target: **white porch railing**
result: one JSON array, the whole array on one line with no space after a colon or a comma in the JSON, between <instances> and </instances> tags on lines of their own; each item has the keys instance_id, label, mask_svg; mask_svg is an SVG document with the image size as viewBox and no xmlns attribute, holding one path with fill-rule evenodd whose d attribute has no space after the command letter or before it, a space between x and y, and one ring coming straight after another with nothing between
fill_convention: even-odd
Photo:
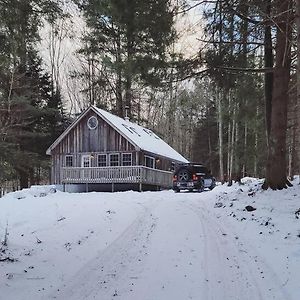
<instances>
[{"instance_id":1,"label":"white porch railing","mask_svg":"<svg viewBox=\"0 0 300 300\"><path fill-rule=\"evenodd\" d=\"M121 166L117 167L91 167L87 168L81 167L65 167L61 169L61 177L62 183L138 183L162 186L163 187L171 187L172 183L172 172L154 169L143 166Z\"/></svg>"}]
</instances>

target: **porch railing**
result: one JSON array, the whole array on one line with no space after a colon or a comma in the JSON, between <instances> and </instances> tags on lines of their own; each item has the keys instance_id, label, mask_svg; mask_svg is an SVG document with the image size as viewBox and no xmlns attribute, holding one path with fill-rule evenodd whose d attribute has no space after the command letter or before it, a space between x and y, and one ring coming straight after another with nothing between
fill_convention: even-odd
<instances>
[{"instance_id":1,"label":"porch railing","mask_svg":"<svg viewBox=\"0 0 300 300\"><path fill-rule=\"evenodd\" d=\"M138 183L154 185L158 185L164 187L170 187L172 184L172 172L149 168L144 166L121 166L117 167L65 167L61 169L61 178L63 183Z\"/></svg>"}]
</instances>

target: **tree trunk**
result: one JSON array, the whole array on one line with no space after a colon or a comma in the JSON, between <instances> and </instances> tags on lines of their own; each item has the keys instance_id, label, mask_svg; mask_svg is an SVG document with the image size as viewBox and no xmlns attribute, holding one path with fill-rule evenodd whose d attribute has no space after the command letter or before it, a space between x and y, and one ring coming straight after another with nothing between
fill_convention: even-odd
<instances>
[{"instance_id":1,"label":"tree trunk","mask_svg":"<svg viewBox=\"0 0 300 300\"><path fill-rule=\"evenodd\" d=\"M27 188L28 188L29 184L28 186L29 180L29 174L26 172L22 170L20 170L18 171L19 175L20 185L20 189Z\"/></svg>"},{"instance_id":2,"label":"tree trunk","mask_svg":"<svg viewBox=\"0 0 300 300\"><path fill-rule=\"evenodd\" d=\"M255 135L254 152L254 177L258 177L257 164L258 166L258 126L257 126L259 115L259 106L257 102L256 109L255 127Z\"/></svg>"},{"instance_id":3,"label":"tree trunk","mask_svg":"<svg viewBox=\"0 0 300 300\"><path fill-rule=\"evenodd\" d=\"M265 106L266 122L267 136L268 138L270 136L271 126L272 100L273 86L273 73L269 72L271 73L265 73L265 82L264 86L265 92ZM274 63L273 51L272 46L272 35L271 30L272 30L270 25L266 25L265 29L264 44L264 64L266 68L272 68ZM266 4L266 18L269 20L271 17L271 0L268 0ZM267 139L267 144L269 144L269 142Z\"/></svg>"},{"instance_id":4,"label":"tree trunk","mask_svg":"<svg viewBox=\"0 0 300 300\"><path fill-rule=\"evenodd\" d=\"M223 156L223 123L222 112L221 101L221 97L220 93L217 94L218 112L218 134L219 152L219 160L220 176L220 180L223 184L224 182L224 175Z\"/></svg>"},{"instance_id":5,"label":"tree trunk","mask_svg":"<svg viewBox=\"0 0 300 300\"><path fill-rule=\"evenodd\" d=\"M132 116L132 105L133 95L132 91L133 73L133 67L134 45L134 5L133 1L128 1L127 13L128 21L126 25L126 37L127 41L126 42L127 62L125 78L125 105L128 112L128 117L131 118Z\"/></svg>"},{"instance_id":6,"label":"tree trunk","mask_svg":"<svg viewBox=\"0 0 300 300\"><path fill-rule=\"evenodd\" d=\"M122 93L122 70L121 65L122 61L121 54L121 46L120 35L118 35L116 44L117 49L116 53L117 69L116 91L116 108L117 114L118 116L123 118L124 116L123 100Z\"/></svg>"},{"instance_id":7,"label":"tree trunk","mask_svg":"<svg viewBox=\"0 0 300 300\"><path fill-rule=\"evenodd\" d=\"M245 177L247 174L247 147L248 131L248 126L247 121L245 121L244 132L244 141L243 158L242 173L242 177Z\"/></svg>"},{"instance_id":8,"label":"tree trunk","mask_svg":"<svg viewBox=\"0 0 300 300\"><path fill-rule=\"evenodd\" d=\"M132 75L129 70L126 76L125 87L125 110L126 108L128 112L127 115L130 119L132 115Z\"/></svg>"},{"instance_id":9,"label":"tree trunk","mask_svg":"<svg viewBox=\"0 0 300 300\"><path fill-rule=\"evenodd\" d=\"M233 174L234 158L234 154L235 154L234 150L235 146L236 128L236 119L235 121L236 115L236 105L234 102L233 106L232 123L232 128L230 140L230 146L229 165L229 181L228 186L231 186L233 182Z\"/></svg>"},{"instance_id":10,"label":"tree trunk","mask_svg":"<svg viewBox=\"0 0 300 300\"><path fill-rule=\"evenodd\" d=\"M295 145L294 143L293 163L292 164L293 172L300 174L300 0L296 0L296 16L297 38L297 73L296 71L297 79L297 88L295 114L295 122L294 127L293 134L295 138L294 141ZM300 185L300 180L299 183Z\"/></svg>"},{"instance_id":11,"label":"tree trunk","mask_svg":"<svg viewBox=\"0 0 300 300\"><path fill-rule=\"evenodd\" d=\"M211 170L213 169L212 160L212 149L211 140L211 136L210 129L208 129L208 142L209 158L209 169Z\"/></svg>"},{"instance_id":12,"label":"tree trunk","mask_svg":"<svg viewBox=\"0 0 300 300\"><path fill-rule=\"evenodd\" d=\"M278 17L276 21L277 26L276 37L276 54L273 83L272 107L271 116L271 123L269 139L268 159L267 160L266 179L264 185L265 189L269 187L275 190L285 188L290 184L287 178L286 169L287 165L286 160L286 141L287 119L288 90L290 77L291 45L291 16L289 11L290 5L290 0L278 1L275 2L276 13Z\"/></svg>"}]
</instances>

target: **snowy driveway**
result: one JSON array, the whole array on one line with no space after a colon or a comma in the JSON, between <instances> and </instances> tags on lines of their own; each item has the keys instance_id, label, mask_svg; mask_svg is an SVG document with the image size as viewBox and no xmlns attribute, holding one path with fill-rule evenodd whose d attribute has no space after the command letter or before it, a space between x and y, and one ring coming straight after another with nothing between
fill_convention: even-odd
<instances>
[{"instance_id":1,"label":"snowy driveway","mask_svg":"<svg viewBox=\"0 0 300 300\"><path fill-rule=\"evenodd\" d=\"M42 254L35 248L32 256L22 256L22 252L12 248L12 255L19 255L18 262L0 265L12 277L8 279L1 275L0 288L6 299L22 300L39 299L64 299L81 300L85 299L114 300L183 300L187 299L208 300L263 300L270 299L287 300L298 299L298 291L290 290L281 273L266 261L259 246L251 243L252 239L230 218L214 207L222 189L217 187L214 191L197 194L187 193L176 194L172 192L124 193L106 194L102 203L96 193L76 195L68 194L60 194L60 214L56 215L66 217L59 221L58 236L50 232L56 224L52 224L50 218L47 224L36 223L37 230L45 233L44 237L45 243ZM34 266L36 273L28 277L29 269L24 274L21 269L25 270L29 263L25 259L31 259L30 264ZM62 247L53 247L53 242L56 238L69 240L74 242L61 242ZM102 212L98 215L91 212L88 205L95 205L94 209ZM53 207L55 195L48 201L48 207ZM84 222L81 227L75 227L81 217ZM84 232L93 231L91 235L84 240ZM71 208L80 210L81 214L74 212L70 213ZM18 264L20 271L16 271Z\"/></svg>"},{"instance_id":2,"label":"snowy driveway","mask_svg":"<svg viewBox=\"0 0 300 300\"><path fill-rule=\"evenodd\" d=\"M58 299L83 299L162 300L205 299L236 300L290 299L287 292L278 286L279 280L270 267L261 262L256 261L250 257L257 257L255 250L247 251L240 247L242 243L229 226L219 224L215 215L211 215L206 206L205 200L209 195L205 193L193 195L189 194L174 194L165 193L153 195L154 201L145 206L145 210L127 227L125 231L104 250L82 267L62 289L60 293L56 295ZM262 270L268 270L268 274L264 274Z\"/></svg>"}]
</instances>

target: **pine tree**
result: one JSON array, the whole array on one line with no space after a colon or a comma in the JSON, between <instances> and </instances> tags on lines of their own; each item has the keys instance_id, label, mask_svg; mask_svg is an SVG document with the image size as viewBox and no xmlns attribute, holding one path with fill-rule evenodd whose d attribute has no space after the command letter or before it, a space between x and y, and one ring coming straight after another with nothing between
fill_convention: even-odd
<instances>
[{"instance_id":1,"label":"pine tree","mask_svg":"<svg viewBox=\"0 0 300 300\"><path fill-rule=\"evenodd\" d=\"M1 82L0 89L0 127L1 132L0 147L3 151L0 152L0 161L6 166L8 170L14 170L19 178L21 188L27 187L29 183L35 183L36 179L35 173L37 169L46 164L44 159L46 146L42 141L44 136L48 134L44 122L44 117L46 114L46 108L50 100L50 94L46 91L50 89L50 83L42 69L42 62L36 50L36 44L39 39L39 29L42 17L46 17L53 18L59 11L58 6L52 1L46 1L38 0L34 1L26 0L13 0L0 2L0 35L1 39L0 54L0 60L1 64L0 75Z\"/></svg>"},{"instance_id":2,"label":"pine tree","mask_svg":"<svg viewBox=\"0 0 300 300\"><path fill-rule=\"evenodd\" d=\"M75 1L83 11L89 30L84 39L87 46L82 51L89 58L89 62L95 70L95 65L98 61L98 66L101 71L98 77L100 81L104 80L111 89L116 99L116 113L123 117L126 105L129 111L130 116L134 110L134 88L141 82L151 85L158 85L161 79L162 67L165 64L166 50L175 37L173 26L173 13L171 9L171 1L159 0L85 0L83 1ZM97 85L97 79L94 79L91 86ZM96 77L92 72L90 77Z\"/></svg>"}]
</instances>

